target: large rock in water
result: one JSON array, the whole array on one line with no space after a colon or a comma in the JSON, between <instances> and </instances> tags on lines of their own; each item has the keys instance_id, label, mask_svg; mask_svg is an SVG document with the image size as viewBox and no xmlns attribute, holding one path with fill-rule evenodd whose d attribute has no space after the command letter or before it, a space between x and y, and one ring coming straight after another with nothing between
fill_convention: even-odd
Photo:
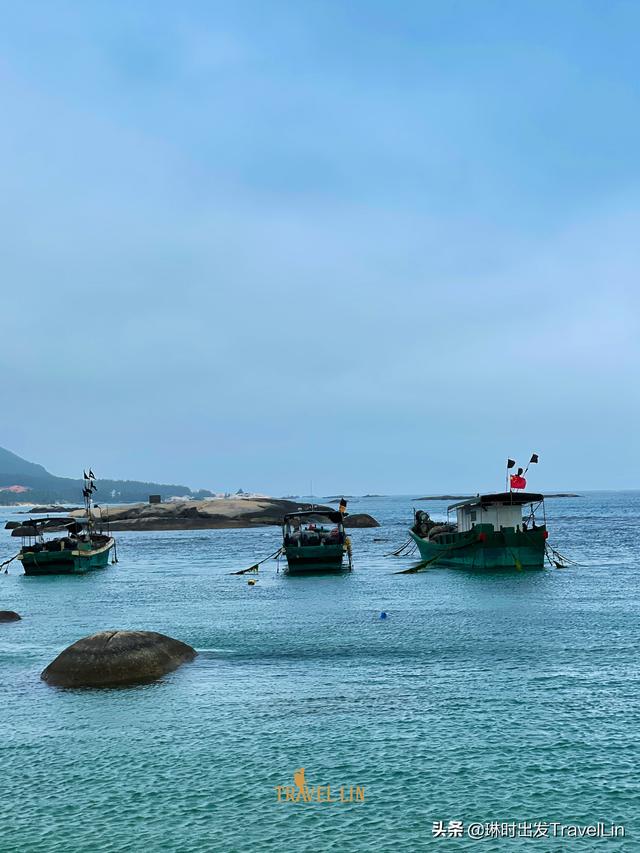
<instances>
[{"instance_id":1,"label":"large rock in water","mask_svg":"<svg viewBox=\"0 0 640 853\"><path fill-rule=\"evenodd\" d=\"M21 620L21 616L17 613L13 611L0 611L0 622L10 622L17 621Z\"/></svg>"},{"instance_id":2,"label":"large rock in water","mask_svg":"<svg viewBox=\"0 0 640 853\"><path fill-rule=\"evenodd\" d=\"M170 637L155 632L137 631L103 631L77 641L62 652L41 674L41 678L51 685L61 687L85 687L112 686L144 682L154 680L175 669L185 662L193 660L197 653L191 646Z\"/></svg>"},{"instance_id":3,"label":"large rock in water","mask_svg":"<svg viewBox=\"0 0 640 853\"><path fill-rule=\"evenodd\" d=\"M370 515L365 513L360 513L356 514L345 514L344 523L345 528L364 528L379 527L380 525L378 521Z\"/></svg>"}]
</instances>

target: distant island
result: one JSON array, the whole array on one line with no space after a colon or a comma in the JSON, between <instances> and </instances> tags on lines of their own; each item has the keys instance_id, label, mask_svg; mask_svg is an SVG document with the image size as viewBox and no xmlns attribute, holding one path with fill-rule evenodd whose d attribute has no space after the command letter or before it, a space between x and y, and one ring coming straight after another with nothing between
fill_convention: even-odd
<instances>
[{"instance_id":1,"label":"distant island","mask_svg":"<svg viewBox=\"0 0 640 853\"><path fill-rule=\"evenodd\" d=\"M416 498L415 500L420 501L443 500L467 500L477 496L475 495L439 495L437 496L428 496ZM543 495L544 499L551 498L570 498L581 497L581 495L572 493L552 493Z\"/></svg>"},{"instance_id":2,"label":"distant island","mask_svg":"<svg viewBox=\"0 0 640 853\"><path fill-rule=\"evenodd\" d=\"M26 460L8 450L0 447L0 505L14 505L20 503L31 502L38 504L77 503L82 500L83 480L55 476L46 470L43 466ZM129 480L115 480L98 478L97 483L98 490L95 496L97 502L127 502L147 500L151 494L159 495L164 500L171 497L202 498L212 496L212 492L205 490L192 491L189 487L183 485L158 483Z\"/></svg>"}]
</instances>

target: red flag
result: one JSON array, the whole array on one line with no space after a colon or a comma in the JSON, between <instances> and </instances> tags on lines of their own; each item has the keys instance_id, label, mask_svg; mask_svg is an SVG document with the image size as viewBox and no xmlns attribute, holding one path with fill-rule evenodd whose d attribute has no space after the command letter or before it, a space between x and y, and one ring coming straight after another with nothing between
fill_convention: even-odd
<instances>
[{"instance_id":1,"label":"red flag","mask_svg":"<svg viewBox=\"0 0 640 853\"><path fill-rule=\"evenodd\" d=\"M520 475L515 474L510 476L510 485L512 490L522 490L526 488L527 483L525 478Z\"/></svg>"}]
</instances>

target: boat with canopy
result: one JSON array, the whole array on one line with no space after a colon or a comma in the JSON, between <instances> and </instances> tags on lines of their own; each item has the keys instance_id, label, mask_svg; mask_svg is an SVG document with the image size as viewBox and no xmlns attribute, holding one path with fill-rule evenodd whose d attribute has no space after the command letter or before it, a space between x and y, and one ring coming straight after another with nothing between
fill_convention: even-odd
<instances>
[{"instance_id":1,"label":"boat with canopy","mask_svg":"<svg viewBox=\"0 0 640 853\"><path fill-rule=\"evenodd\" d=\"M344 512L320 509L313 509L286 514L283 520L283 544L282 549L287 559L288 573L296 574L320 573L334 571L352 570L351 546L349 538L344 531ZM346 554L347 562L346 568L343 561Z\"/></svg>"},{"instance_id":2,"label":"boat with canopy","mask_svg":"<svg viewBox=\"0 0 640 853\"><path fill-rule=\"evenodd\" d=\"M5 527L12 530L11 536L22 538L22 545L16 557L21 562L26 575L81 574L94 569L105 567L113 549L115 562L115 541L110 534L97 529L93 508L92 495L95 490L94 477L91 471L85 477L83 493L85 504L85 518L81 520L73 517L37 518L22 522L8 522ZM61 536L46 539L45 534L54 531L63 532Z\"/></svg>"}]
</instances>

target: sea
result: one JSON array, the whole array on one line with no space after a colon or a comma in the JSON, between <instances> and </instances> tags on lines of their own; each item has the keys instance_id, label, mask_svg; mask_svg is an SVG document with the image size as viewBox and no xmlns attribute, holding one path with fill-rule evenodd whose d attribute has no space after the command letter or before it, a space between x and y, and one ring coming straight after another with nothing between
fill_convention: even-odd
<instances>
[{"instance_id":1,"label":"sea","mask_svg":"<svg viewBox=\"0 0 640 853\"><path fill-rule=\"evenodd\" d=\"M384 556L404 544L415 507L444 519L446 501L419 502L415 496L351 498L349 511L370 513L381 522L378 528L351 530L354 571L339 576L289 577L277 561L263 563L253 586L237 571L278 549L279 528L117 534L119 563L83 576L27 578L16 561L0 577L0 608L20 612L21 622L0 624L0 852L5 853L157 853L324 852L463 850L640 851L640 492L596 492L546 501L550 543L577 564L538 571L471 572L434 566L420 573L399 574L417 563L415 557ZM40 671L70 643L102 629L152 629L187 642L199 651L196 660L152 684L114 689L60 690L40 681ZM0 531L0 562L16 552L16 540ZM4 507L1 521L23 517ZM295 784L303 767L305 799Z\"/></svg>"}]
</instances>

